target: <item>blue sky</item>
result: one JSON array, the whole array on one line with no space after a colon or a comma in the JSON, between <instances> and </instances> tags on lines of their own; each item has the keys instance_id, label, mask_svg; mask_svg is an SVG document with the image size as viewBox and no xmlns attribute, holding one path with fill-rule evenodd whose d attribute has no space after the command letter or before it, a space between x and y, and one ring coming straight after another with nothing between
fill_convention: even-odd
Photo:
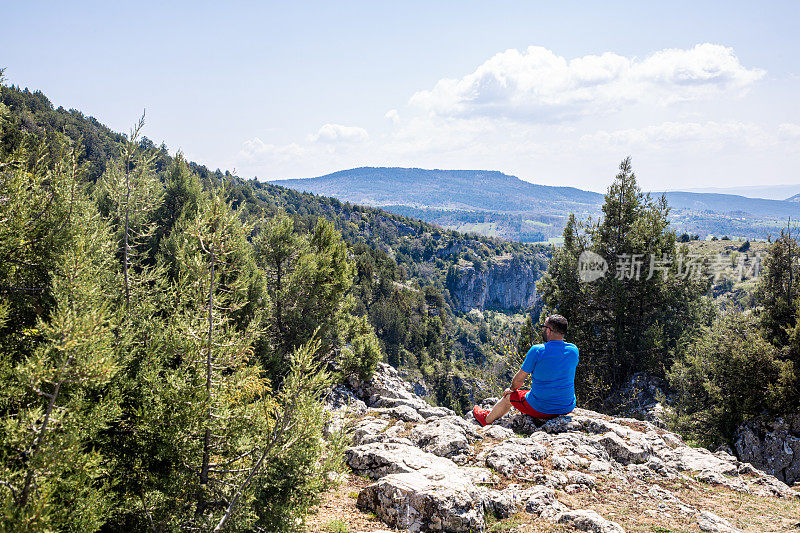
<instances>
[{"instance_id":1,"label":"blue sky","mask_svg":"<svg viewBox=\"0 0 800 533\"><path fill-rule=\"evenodd\" d=\"M147 108L146 135L195 161L262 179L314 176L359 165L497 169L536 183L561 184L602 191L612 179L619 161L630 154L643 187L653 189L800 183L800 66L797 25L800 15L799 2L294 2L188 2L119 4L108 2L28 2L3 8L0 60L8 82L44 91L56 105L83 110L116 130L127 131Z\"/></svg>"}]
</instances>

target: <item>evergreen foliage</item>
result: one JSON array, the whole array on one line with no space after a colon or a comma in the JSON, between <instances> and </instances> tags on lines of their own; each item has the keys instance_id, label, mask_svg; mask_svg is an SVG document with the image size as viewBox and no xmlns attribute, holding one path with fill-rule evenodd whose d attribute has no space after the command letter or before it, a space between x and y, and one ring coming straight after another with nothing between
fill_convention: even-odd
<instances>
[{"instance_id":1,"label":"evergreen foliage","mask_svg":"<svg viewBox=\"0 0 800 533\"><path fill-rule=\"evenodd\" d=\"M673 423L684 435L703 445L711 447L732 443L736 428L746 420L766 412L774 413L787 412L792 407L796 408L797 396L792 394L793 378L793 364L781 356L781 350L766 340L760 330L757 317L750 313L736 313L721 317L711 327L700 330L685 346L681 346L676 362L669 372L669 379L676 391L676 414Z\"/></svg>"},{"instance_id":2,"label":"evergreen foliage","mask_svg":"<svg viewBox=\"0 0 800 533\"><path fill-rule=\"evenodd\" d=\"M539 283L545 307L541 320L553 311L566 316L570 322L568 339L580 347L581 360L576 377L576 388L580 403L595 406L636 371L644 371L663 376L671 363L670 351L688 328L703 321L705 309L700 297L707 289L707 280L695 280L677 275L682 257L688 252L676 249L674 232L670 231L667 217L669 209L663 197L654 201L639 189L628 157L620 165L618 173L606 196L602 221L579 223L574 216L570 217L564 231L564 245L554 253L547 273ZM583 282L579 276L579 258L583 252L591 252L604 259L610 271L595 281ZM650 259L663 262L664 270L649 276Z\"/></svg>"},{"instance_id":3,"label":"evergreen foliage","mask_svg":"<svg viewBox=\"0 0 800 533\"><path fill-rule=\"evenodd\" d=\"M712 325L694 331L692 337L678 346L675 357L676 362L669 373L670 384L677 390L674 422L676 427L699 443L711 446L734 441L736 428L745 420L765 414L773 417L800 409L800 329L797 318L800 307L795 284L799 274L797 258L798 244L788 231L782 232L769 246L755 293L756 308L742 311L723 312Z\"/></svg>"},{"instance_id":4,"label":"evergreen foliage","mask_svg":"<svg viewBox=\"0 0 800 533\"><path fill-rule=\"evenodd\" d=\"M0 426L0 530L65 531L294 530L327 481L324 472L341 467L342 437L321 438L326 418L319 402L334 378L357 372L367 378L383 353L366 317L357 315L351 292L355 268L342 237L331 224L320 218L311 231L277 232L282 249L297 260L277 286L269 262L257 263L265 250L260 237L287 226L287 216L270 216L276 211L236 209L230 180L203 182L179 156L159 170L159 150L140 139L141 120L95 180L89 173L92 167L66 137L23 133L17 145L0 156L0 282ZM280 336L269 335L266 328L275 322L275 302L280 300L288 328ZM263 363L277 360L282 362L269 370Z\"/></svg>"}]
</instances>

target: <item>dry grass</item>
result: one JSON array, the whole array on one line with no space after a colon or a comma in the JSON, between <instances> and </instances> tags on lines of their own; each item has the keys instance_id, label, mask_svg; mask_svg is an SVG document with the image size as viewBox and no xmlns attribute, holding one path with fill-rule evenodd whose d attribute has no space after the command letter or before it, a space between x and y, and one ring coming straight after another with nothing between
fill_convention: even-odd
<instances>
[{"instance_id":1,"label":"dry grass","mask_svg":"<svg viewBox=\"0 0 800 533\"><path fill-rule=\"evenodd\" d=\"M365 533L392 530L371 513L359 510L356 505L357 494L372 481L350 473L342 484L329 490L322 495L322 501L314 513L306 517L306 532L311 533L328 533L326 525L335 520L339 520L347 525L351 533L361 532Z\"/></svg>"},{"instance_id":2,"label":"dry grass","mask_svg":"<svg viewBox=\"0 0 800 533\"><path fill-rule=\"evenodd\" d=\"M612 478L605 478L600 485L600 490L569 494L558 492L558 500L571 508L584 508L594 510L604 517L617 522L628 532L655 532L659 533L691 531L700 532L695 513L687 514L680 511L678 502L665 501L661 502L655 501L648 494L649 487L654 484L659 485L677 497L683 504L704 511L710 511L726 519L733 525L747 532L800 531L800 499L786 499L746 495L723 487L687 481L662 481L655 478L648 481L624 481ZM533 527L529 529L519 529L520 532L539 532L539 528Z\"/></svg>"},{"instance_id":3,"label":"dry grass","mask_svg":"<svg viewBox=\"0 0 800 533\"><path fill-rule=\"evenodd\" d=\"M617 522L628 532L668 533L673 532L700 532L696 515L682 513L677 502L665 501L660 504L648 495L648 490L655 483L673 494L684 504L698 509L714 512L745 532L800 532L800 499L787 499L753 496L736 492L723 487L682 480L669 481L653 478L647 481L634 480L626 481L608 476L597 476L600 482L597 490L570 494L557 490L557 499L572 509L592 509L604 517ZM347 525L351 533L362 532L366 533L391 530L371 513L361 511L356 506L356 498L361 489L370 484L370 480L351 474L343 484L326 492L317 512L306 519L308 533L326 533L326 524L337 519ZM534 533L575 531L569 527L538 519L526 513L519 513L513 517L501 521L487 516L487 533ZM504 479L502 485L506 485L512 480Z\"/></svg>"}]
</instances>

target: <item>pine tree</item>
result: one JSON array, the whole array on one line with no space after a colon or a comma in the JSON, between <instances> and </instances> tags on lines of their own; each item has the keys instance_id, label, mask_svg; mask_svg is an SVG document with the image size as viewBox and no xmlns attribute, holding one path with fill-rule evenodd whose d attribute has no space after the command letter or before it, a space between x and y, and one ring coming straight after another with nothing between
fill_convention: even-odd
<instances>
[{"instance_id":1,"label":"pine tree","mask_svg":"<svg viewBox=\"0 0 800 533\"><path fill-rule=\"evenodd\" d=\"M147 246L152 238L156 227L155 215L163 199L163 188L155 175L153 167L157 153L144 151L139 145L141 131L144 125L144 114L121 147L119 158L109 163L98 184L98 201L101 211L107 214L120 244L120 255L123 275L121 280L125 307L131 307L131 297L141 290L149 292L148 287L140 287L151 283L159 277L158 272L153 272L149 275L143 275L148 265L146 260L150 254Z\"/></svg>"},{"instance_id":2,"label":"pine tree","mask_svg":"<svg viewBox=\"0 0 800 533\"><path fill-rule=\"evenodd\" d=\"M677 275L680 258L675 246L675 235L669 228L669 208L664 197L654 201L639 189L628 157L620 165L618 173L605 198L602 220L580 224L571 216L564 230L564 246L554 253L549 269L539 286L545 306L542 317L554 311L563 314L570 322L568 336L580 349L581 361L576 374L576 391L582 403L597 404L603 400L610 389L619 385L634 372L645 371L663 376L671 363L670 352L682 335L700 320L697 315L702 309L698 299L707 290L708 279L695 280ZM599 255L607 263L608 273L596 280L583 283L578 275L579 257L586 251ZM659 261L665 272L649 272L651 260Z\"/></svg>"},{"instance_id":3,"label":"pine tree","mask_svg":"<svg viewBox=\"0 0 800 533\"><path fill-rule=\"evenodd\" d=\"M114 269L113 246L108 229L92 206L76 190L68 204L67 244L51 266L53 309L49 315L42 316L30 334L39 337L40 341L33 353L18 363L8 378L6 391L15 393L14 399L5 399L0 457L0 483L4 488L2 503L3 529L38 531L48 529L71 531L95 530L104 522L113 503L109 496L105 459L91 444L119 413L119 399L108 391L107 385L118 370L112 347L114 336L113 310L105 289L112 283Z\"/></svg>"},{"instance_id":4,"label":"pine tree","mask_svg":"<svg viewBox=\"0 0 800 533\"><path fill-rule=\"evenodd\" d=\"M252 362L252 344L259 331L261 317L255 316L246 325L235 321L236 313L246 307L249 279L256 275L242 224L218 194L212 193L201 202L197 217L182 228L183 240L178 251L178 262L181 266L173 330L173 349L180 363L174 375L174 405L186 406L178 427L180 433L176 452L188 476L184 480L188 503L179 511L183 526L210 528L221 516L234 487L240 484L247 468L244 464L260 444L266 430L262 413L264 397L268 390L257 365ZM168 399L171 391L163 391Z\"/></svg>"},{"instance_id":5,"label":"pine tree","mask_svg":"<svg viewBox=\"0 0 800 533\"><path fill-rule=\"evenodd\" d=\"M318 355L323 362L341 364L344 359L345 370L369 374L379 355L374 334L364 321L352 317L355 302L348 294L352 286L355 268L348 256L346 245L331 223L320 217L310 235L297 234L293 221L284 214L278 214L263 227L255 240L256 261L265 273L267 290L271 306L267 316L269 348L263 357L265 367L280 380L287 356L310 339L314 331L318 331L322 345ZM353 357L353 349L367 360L359 362ZM343 353L340 349L344 343L351 347Z\"/></svg>"},{"instance_id":6,"label":"pine tree","mask_svg":"<svg viewBox=\"0 0 800 533\"><path fill-rule=\"evenodd\" d=\"M787 345L789 338L789 333L795 327L798 310L798 290L795 286L800 278L800 263L794 258L799 249L797 240L785 231L781 231L780 235L771 243L764 261L764 267L763 272L759 279L755 297L757 305L761 307L760 317L762 325L766 328L770 341L779 346Z\"/></svg>"}]
</instances>

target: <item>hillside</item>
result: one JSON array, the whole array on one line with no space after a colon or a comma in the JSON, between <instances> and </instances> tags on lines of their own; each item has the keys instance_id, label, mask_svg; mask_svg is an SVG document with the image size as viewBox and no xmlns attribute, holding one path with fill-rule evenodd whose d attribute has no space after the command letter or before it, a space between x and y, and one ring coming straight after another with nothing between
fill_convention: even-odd
<instances>
[{"instance_id":1,"label":"hillside","mask_svg":"<svg viewBox=\"0 0 800 533\"><path fill-rule=\"evenodd\" d=\"M535 184L495 171L467 170L428 170L413 168L362 167L306 179L279 180L271 182L295 189L333 197L359 204L382 207L393 212L415 217L453 229L475 232L525 242L545 241L560 236L569 213L575 213L578 218L598 217L604 195L575 188ZM765 238L779 229L789 217L800 217L800 207L796 202L752 198L731 194L668 191L664 193L672 210L670 218L676 231L705 235L727 235L751 238ZM662 192L653 192L652 196L660 196Z\"/></svg>"},{"instance_id":2,"label":"hillside","mask_svg":"<svg viewBox=\"0 0 800 533\"><path fill-rule=\"evenodd\" d=\"M394 526L465 531L501 530L507 526L539 530L586 525L611 531L653 526L645 511L680 513L670 528L754 527L796 510L795 494L775 479L722 452L696 451L662 427L581 410L542 430L519 415L481 432L459 415L500 388L539 333L536 326L543 303L553 309L553 291L535 284L547 268L575 280L575 271L562 253L575 243L554 249L453 231L416 219L208 169L134 134L129 140L79 112L54 109L43 94L3 87L0 104L0 197L15 200L0 203L0 256L9 259L0 270L0 349L7 357L1 370L0 414L10 430L0 438L5 497L0 530L24 517L35 529L120 531L206 529L229 515L216 501L237 501L231 490L250 491L248 510L235 516L242 530L276 531L278 520L295 528L319 491L335 479L345 439L320 411L327 393L359 398L353 445L345 456L352 471L378 480L376 484L358 483L357 504ZM662 321L683 333L680 305L701 294L699 286L634 299L641 309L623 314L638 343L648 309L670 306ZM795 482L794 450L773 462L772 443L790 441L791 424L769 434L753 424L744 444L782 480ZM487 172L477 181L455 172L459 188L493 187L521 197L529 186L512 177ZM611 331L596 316L582 318L578 308L599 309L588 290L573 301L572 330ZM635 370L658 368L633 366L606 382L586 381L595 374L578 375L578 398L600 394ZM641 338L660 345L648 353L666 364L676 335L663 329ZM671 249L664 206L648 213L654 232ZM544 189L539 196L566 206L583 191ZM739 519L736 497L742 493L767 512ZM582 368L607 366L585 336ZM35 481L49 510L44 516L30 490ZM464 195L464 206L497 204L503 195L484 201ZM697 325L707 324L714 311L697 306ZM213 458L215 475L203 482L203 471ZM86 135L94 135L93 150L82 144ZM745 247L727 240L712 247ZM53 408L60 420L47 426ZM638 203L640 193L623 195Z\"/></svg>"},{"instance_id":3,"label":"hillside","mask_svg":"<svg viewBox=\"0 0 800 533\"><path fill-rule=\"evenodd\" d=\"M602 533L692 531L730 532L788 530L798 526L800 494L775 478L726 453L687 446L680 436L647 421L613 417L582 409L543 423L520 413L510 413L491 426L480 427L470 413L464 415L426 405L390 366L382 365L369 381L351 380L347 387L336 388L326 401L332 428L347 425L352 433L351 445L344 454L351 473L342 487L329 491L318 515L309 517L309 531L355 531L385 531L379 521L402 530L415 531L484 532L593 531Z\"/></svg>"},{"instance_id":4,"label":"hillside","mask_svg":"<svg viewBox=\"0 0 800 533\"><path fill-rule=\"evenodd\" d=\"M568 211L579 206L600 204L603 198L601 194L570 187L557 187L533 184L497 171L465 170L430 170L410 168L363 167L337 172L316 178L273 181L274 183L292 188L339 198L346 194L353 203L378 206L391 205L402 205L443 209L480 210L504 212L529 211L539 208L550 210Z\"/></svg>"},{"instance_id":5,"label":"hillside","mask_svg":"<svg viewBox=\"0 0 800 533\"><path fill-rule=\"evenodd\" d=\"M495 330L507 330L510 322L503 313L539 312L535 283L546 271L549 247L508 241L470 233L457 232L413 218L268 183L242 179L226 171L208 169L205 165L184 161L180 154L171 155L166 146L157 146L144 136L139 142L139 149L154 156L154 169L161 183L168 183L172 171L184 164L206 190L222 187L228 200L244 220L255 220L284 212L292 219L296 232L311 232L321 217L331 222L342 235L357 269L353 291L356 311L371 321L389 361L411 373L432 401L447 405L466 405L475 395L477 370L492 359ZM58 137L63 133L69 141L85 148L78 156L84 181L90 186L100 180L109 163L120 155L120 142L127 138L77 110L54 106L43 92L0 85L0 104L8 111L4 117L0 112L0 157L20 149L25 144L49 150L44 160L52 163L57 155ZM515 272L512 284L502 278L509 271ZM502 312L484 315L486 309ZM521 314L511 321L518 325ZM473 308L479 312L465 316Z\"/></svg>"}]
</instances>

